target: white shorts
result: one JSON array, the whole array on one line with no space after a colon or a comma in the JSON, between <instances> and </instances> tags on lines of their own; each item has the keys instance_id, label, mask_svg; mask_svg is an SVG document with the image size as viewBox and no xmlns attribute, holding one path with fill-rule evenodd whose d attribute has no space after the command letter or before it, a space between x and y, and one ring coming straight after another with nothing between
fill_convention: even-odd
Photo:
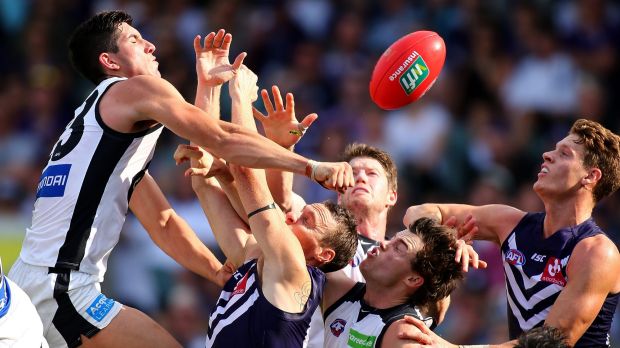
<instances>
[{"instance_id":1,"label":"white shorts","mask_svg":"<svg viewBox=\"0 0 620 348\"><path fill-rule=\"evenodd\" d=\"M0 347L12 347L16 348L39 347L46 348L49 346L43 336L43 327L40 318L26 293L11 280L5 277L5 284L7 291L7 295L0 298L3 300L2 317L0 319Z\"/></svg>"},{"instance_id":2,"label":"white shorts","mask_svg":"<svg viewBox=\"0 0 620 348\"><path fill-rule=\"evenodd\" d=\"M107 326L122 308L122 304L107 297L101 293L100 286L96 276L77 271L61 270L52 270L47 267L29 265L18 259L12 267L8 276L27 293L38 312L42 322L45 337L50 347L76 347L81 345L80 334L90 338Z\"/></svg>"}]
</instances>

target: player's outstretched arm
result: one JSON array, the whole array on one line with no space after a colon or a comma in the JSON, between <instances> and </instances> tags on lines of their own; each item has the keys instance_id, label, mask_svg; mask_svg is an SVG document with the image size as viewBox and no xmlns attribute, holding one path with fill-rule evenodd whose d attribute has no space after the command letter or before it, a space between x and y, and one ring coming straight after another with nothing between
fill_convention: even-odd
<instances>
[{"instance_id":1,"label":"player's outstretched arm","mask_svg":"<svg viewBox=\"0 0 620 348\"><path fill-rule=\"evenodd\" d=\"M145 228L154 242L167 254L184 267L222 286L232 274L232 269L224 267L213 254L198 238L192 229L183 218L176 214L150 174L146 173L133 192L129 205L132 211Z\"/></svg>"},{"instance_id":2,"label":"player's outstretched arm","mask_svg":"<svg viewBox=\"0 0 620 348\"><path fill-rule=\"evenodd\" d=\"M306 116L299 123L295 114L295 106L293 94L289 93L286 94L286 103L284 103L282 96L278 87L274 85L271 89L273 97L273 104L267 90L261 90L261 96L267 115L265 115L255 108L253 110L254 117L260 121L265 131L265 136L285 148L293 151L296 143L302 138L306 131L318 117L317 113L312 113ZM290 172L268 169L266 171L268 184L271 192L275 200L284 211L301 211L305 203L304 199L294 193L292 189L293 181L293 174Z\"/></svg>"},{"instance_id":3,"label":"player's outstretched arm","mask_svg":"<svg viewBox=\"0 0 620 348\"><path fill-rule=\"evenodd\" d=\"M417 348L422 347L449 348L513 348L517 342L516 340L499 344L487 345L458 345L450 343L439 336L432 331L421 321L411 316L405 315L404 318L392 325L398 324L393 328L387 330L393 329L388 338L388 343L395 342L399 342L396 346Z\"/></svg>"},{"instance_id":4,"label":"player's outstretched arm","mask_svg":"<svg viewBox=\"0 0 620 348\"><path fill-rule=\"evenodd\" d=\"M428 203L420 205L412 206L407 209L403 222L407 226L422 217L428 217L440 222L444 223L452 216L456 217L458 225L462 223L470 216L474 217L477 227L475 234L460 236L458 237L468 240L475 239L492 241L501 246L501 244L526 213L518 209L504 205L494 205L476 206L460 204L443 204Z\"/></svg>"},{"instance_id":5,"label":"player's outstretched arm","mask_svg":"<svg viewBox=\"0 0 620 348\"><path fill-rule=\"evenodd\" d=\"M312 286L303 251L299 242L286 224L284 215L275 204L267 186L264 171L251 169L234 165L229 166L235 180L238 192L245 209L248 213L250 226L253 233L263 254L264 264L261 275L263 292L268 301L281 310L297 313L303 311Z\"/></svg>"},{"instance_id":6,"label":"player's outstretched arm","mask_svg":"<svg viewBox=\"0 0 620 348\"><path fill-rule=\"evenodd\" d=\"M197 146L189 145L179 145L174 155L177 164L190 161L191 167L185 172L185 176L191 176L192 186L206 215L218 244L228 259L234 266L238 267L251 257L251 250L256 248L256 242L250 231L246 221L239 216L239 212L245 214L233 183L233 179L227 167L218 159L214 159L209 153ZM234 208L231 199L232 195L239 206L239 210ZM221 187L226 186L230 192L230 197Z\"/></svg>"},{"instance_id":7,"label":"player's outstretched arm","mask_svg":"<svg viewBox=\"0 0 620 348\"><path fill-rule=\"evenodd\" d=\"M306 175L330 188L343 189L353 185L352 170L347 163L312 162L301 156L285 149L262 136L237 125L213 119L197 107L184 101L181 95L169 82L157 77L141 75L119 82L119 86L111 89L109 99L116 107L115 118L135 124L141 121L149 121L154 120L163 124L176 134L206 148L216 156L224 159L229 162L255 168L276 168Z\"/></svg>"}]
</instances>

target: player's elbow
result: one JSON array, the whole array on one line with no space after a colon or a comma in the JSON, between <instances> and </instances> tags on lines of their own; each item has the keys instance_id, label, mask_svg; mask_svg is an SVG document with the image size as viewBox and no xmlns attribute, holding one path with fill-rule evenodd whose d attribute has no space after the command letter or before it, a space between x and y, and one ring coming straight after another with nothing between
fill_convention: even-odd
<instances>
[{"instance_id":1,"label":"player's elbow","mask_svg":"<svg viewBox=\"0 0 620 348\"><path fill-rule=\"evenodd\" d=\"M173 209L168 209L161 212L159 217L155 226L149 233L151 237L156 244L160 246L163 244L168 244L175 231L177 230L178 220L182 218L177 215Z\"/></svg>"},{"instance_id":2,"label":"player's elbow","mask_svg":"<svg viewBox=\"0 0 620 348\"><path fill-rule=\"evenodd\" d=\"M405 217L403 218L403 222L406 227L414 223L418 219L423 217L427 217L435 220L441 223L441 214L433 212L438 210L435 209L435 205L430 203L425 203L425 204L410 206L406 211Z\"/></svg>"}]
</instances>

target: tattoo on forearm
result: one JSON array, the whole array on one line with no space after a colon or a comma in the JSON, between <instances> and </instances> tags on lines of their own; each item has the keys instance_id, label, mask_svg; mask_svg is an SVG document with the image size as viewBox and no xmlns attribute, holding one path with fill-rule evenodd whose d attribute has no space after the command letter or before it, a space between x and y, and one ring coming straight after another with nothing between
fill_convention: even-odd
<instances>
[{"instance_id":1,"label":"tattoo on forearm","mask_svg":"<svg viewBox=\"0 0 620 348\"><path fill-rule=\"evenodd\" d=\"M296 302L298 303L300 307L300 311L303 311L311 292L312 287L311 282L307 282L302 285L300 291L294 293L294 297Z\"/></svg>"}]
</instances>

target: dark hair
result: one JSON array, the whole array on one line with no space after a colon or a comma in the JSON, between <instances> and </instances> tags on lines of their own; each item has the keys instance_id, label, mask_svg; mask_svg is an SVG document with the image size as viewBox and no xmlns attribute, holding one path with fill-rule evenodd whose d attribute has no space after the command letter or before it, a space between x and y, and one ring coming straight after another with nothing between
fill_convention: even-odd
<instances>
[{"instance_id":1,"label":"dark hair","mask_svg":"<svg viewBox=\"0 0 620 348\"><path fill-rule=\"evenodd\" d=\"M397 168L391 156L386 152L370 145L359 143L354 143L348 145L345 149L343 155L343 161L350 162L353 158L364 157L368 157L377 160L381 165L385 171L389 188L392 190L397 191Z\"/></svg>"},{"instance_id":2,"label":"dark hair","mask_svg":"<svg viewBox=\"0 0 620 348\"><path fill-rule=\"evenodd\" d=\"M518 343L513 347L518 348L570 348L562 331L556 328L548 326L543 326L535 328L523 333L518 339Z\"/></svg>"},{"instance_id":3,"label":"dark hair","mask_svg":"<svg viewBox=\"0 0 620 348\"><path fill-rule=\"evenodd\" d=\"M106 52L118 53L117 41L119 36L119 29L123 22L132 25L133 19L129 14L121 11L100 12L99 13L80 24L73 32L69 40L69 57L72 65L82 76L96 84L107 78L99 62L99 54Z\"/></svg>"},{"instance_id":4,"label":"dark hair","mask_svg":"<svg viewBox=\"0 0 620 348\"><path fill-rule=\"evenodd\" d=\"M594 188L593 192L595 203L615 192L620 186L620 137L604 127L600 124L594 121L583 119L579 119L573 125L569 133L577 136L581 139L575 143L584 145L585 152L583 162L587 168L599 168L602 173L601 179Z\"/></svg>"},{"instance_id":5,"label":"dark hair","mask_svg":"<svg viewBox=\"0 0 620 348\"><path fill-rule=\"evenodd\" d=\"M455 261L455 249L456 239L454 230L446 226L440 224L434 220L429 218L420 218L409 226L409 230L420 238L423 244L420 250L418 250L415 257L411 262L412 269L419 274L424 280L423 284L409 299L412 304L420 305L424 305L430 302L437 301L449 295L455 288L459 280L463 278L460 264Z\"/></svg>"},{"instance_id":6,"label":"dark hair","mask_svg":"<svg viewBox=\"0 0 620 348\"><path fill-rule=\"evenodd\" d=\"M349 211L343 207L330 201L325 201L322 203L330 212L336 223L336 227L325 232L320 242L321 245L331 248L335 251L335 256L331 261L319 267L323 272L331 272L339 270L346 266L353 257L357 248L358 241L356 224L355 220Z\"/></svg>"}]
</instances>

